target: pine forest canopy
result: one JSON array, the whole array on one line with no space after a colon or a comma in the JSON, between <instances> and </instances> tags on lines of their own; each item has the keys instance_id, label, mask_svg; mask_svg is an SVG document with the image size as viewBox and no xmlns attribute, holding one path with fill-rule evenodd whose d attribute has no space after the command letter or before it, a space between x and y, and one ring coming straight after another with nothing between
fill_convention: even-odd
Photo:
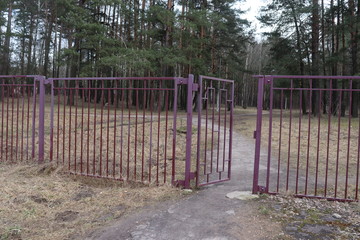
<instances>
[{"instance_id":1,"label":"pine forest canopy","mask_svg":"<svg viewBox=\"0 0 360 240\"><path fill-rule=\"evenodd\" d=\"M252 74L304 74L327 75L358 75L358 52L360 13L360 0L269 0L257 17L264 26L270 26L272 30L268 32L261 42L255 41L251 25L245 18L244 9L234 8L242 1L230 0L38 0L1 0L0 5L0 74L38 74L50 77L100 76L104 77L117 76L185 76L189 74L203 74L236 80L236 103L245 106L255 104L256 86L252 78Z\"/></svg>"}]
</instances>

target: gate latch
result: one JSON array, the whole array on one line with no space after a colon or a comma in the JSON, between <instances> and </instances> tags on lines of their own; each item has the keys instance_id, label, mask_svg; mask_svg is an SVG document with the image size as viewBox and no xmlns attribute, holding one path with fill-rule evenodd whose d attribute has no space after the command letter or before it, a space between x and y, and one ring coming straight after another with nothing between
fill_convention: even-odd
<instances>
[{"instance_id":1,"label":"gate latch","mask_svg":"<svg viewBox=\"0 0 360 240\"><path fill-rule=\"evenodd\" d=\"M256 139L257 131L254 131L253 134L253 138Z\"/></svg>"}]
</instances>

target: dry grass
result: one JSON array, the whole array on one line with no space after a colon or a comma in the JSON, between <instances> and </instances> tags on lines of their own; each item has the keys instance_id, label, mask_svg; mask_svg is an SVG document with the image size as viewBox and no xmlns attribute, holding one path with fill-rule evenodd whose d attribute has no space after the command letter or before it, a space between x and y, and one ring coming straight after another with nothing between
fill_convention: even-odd
<instances>
[{"instance_id":1,"label":"dry grass","mask_svg":"<svg viewBox=\"0 0 360 240\"><path fill-rule=\"evenodd\" d=\"M87 234L95 229L123 216L143 206L168 199L181 197L182 193L179 189L166 185L159 187L143 187L139 184L125 184L114 181L80 177L70 177L61 170L50 164L41 166L24 164L14 165L0 164L0 179L2 184L0 198L0 239L66 239L74 237L81 238L82 235Z\"/></svg>"},{"instance_id":2,"label":"dry grass","mask_svg":"<svg viewBox=\"0 0 360 240\"><path fill-rule=\"evenodd\" d=\"M328 184L327 195L335 195L335 185L337 182L337 197L344 197L346 177L348 180L348 197L355 198L355 188L358 163L359 119L351 119L349 124L349 117L342 117L339 122L337 116L332 116L330 123L330 132L329 127L328 115L322 115L320 118L307 115L301 115L297 110L292 112L292 120L290 124L290 111L282 111L282 118L279 110L274 110L272 122L271 144L272 168L273 175L277 174L277 169L280 163L281 175L285 177L288 163L290 167L290 185L296 184L296 179L299 179L299 192L304 193L305 187L305 180L308 176L308 191L314 191L316 178L316 174L318 178L318 188L317 194L324 194L324 190L326 175ZM251 109L246 111L236 110L240 117L240 121L235 121L235 129L248 137L253 137L253 132L256 128L256 109ZM262 136L262 151L268 152L269 136L269 116L268 111L263 111ZM284 179L280 177L280 185L284 185ZM267 158L263 154L262 161L266 162ZM276 180L271 182L276 185ZM336 179L336 172L339 174ZM297 167L300 169L296 172Z\"/></svg>"},{"instance_id":3,"label":"dry grass","mask_svg":"<svg viewBox=\"0 0 360 240\"><path fill-rule=\"evenodd\" d=\"M180 190L170 186L173 163L173 154L175 157L175 173L174 180L184 180L186 129L186 119L179 113L176 123L178 131L176 131L176 148L174 155L172 146L174 133L174 120L172 112L160 111L160 118L157 109L152 113L147 110L136 113L135 109L121 111L106 107L98 108L96 117L94 107L84 108L84 116L82 117L82 109L68 106L60 105L60 109L55 106L54 123L53 162L40 166L31 164L31 147L21 148L20 128L15 124L23 120L22 114L17 115L9 106L8 116L10 125L3 125L3 137L0 167L0 179L2 183L0 198L0 239L66 239L85 234L143 206L171 198L179 198L182 194ZM47 103L45 110L45 161L50 162L50 107ZM68 172L83 173L129 181L118 181L69 175ZM35 157L38 152L38 128L35 130ZM20 155L30 156L30 161L20 161ZM193 141L196 141L196 127L193 128ZM195 171L196 162L194 157L191 170ZM29 129L32 128L32 117L30 113ZM27 132L27 139L31 139L31 130ZM196 148L193 148L192 156L196 156ZM6 136L6 129L8 144L5 148ZM17 162L12 166L9 162ZM8 162L3 162L7 158Z\"/></svg>"}]
</instances>

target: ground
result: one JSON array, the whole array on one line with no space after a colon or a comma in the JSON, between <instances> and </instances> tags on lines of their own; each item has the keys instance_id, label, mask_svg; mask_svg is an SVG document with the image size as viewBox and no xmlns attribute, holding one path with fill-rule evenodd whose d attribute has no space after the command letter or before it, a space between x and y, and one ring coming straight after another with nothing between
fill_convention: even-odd
<instances>
[{"instance_id":1,"label":"ground","mask_svg":"<svg viewBox=\"0 0 360 240\"><path fill-rule=\"evenodd\" d=\"M146 187L140 184L132 183L124 184L116 181L73 176L65 173L54 165L39 166L35 164L22 164L14 165L0 163L0 179L1 183L0 206L0 239L80 239L91 230L108 224L115 220L123 217L144 206L174 198L181 199L184 194L178 189L167 185L159 187L155 186Z\"/></svg>"},{"instance_id":2,"label":"ground","mask_svg":"<svg viewBox=\"0 0 360 240\"><path fill-rule=\"evenodd\" d=\"M276 221L280 221L284 233L293 239L358 239L360 238L360 204L355 202L350 203L336 202L330 202L325 200L303 199L295 198L288 196L266 196L266 195L257 202L260 204L259 211L265 218L275 219Z\"/></svg>"},{"instance_id":3,"label":"ground","mask_svg":"<svg viewBox=\"0 0 360 240\"><path fill-rule=\"evenodd\" d=\"M243 191L251 189L254 151L254 142L252 134L255 117L253 110L247 110L238 114L242 114L240 125L235 125L232 181L194 190L190 192L169 186L146 186L135 183L124 184L116 181L77 177L66 174L59 168L54 165L39 166L35 164L0 164L1 193L0 198L0 239L134 239L174 239L271 239L359 239L360 223L360 203L343 203L318 200L296 199L289 196L273 196L261 195L259 199L248 200L230 199L225 196L234 191Z\"/></svg>"}]
</instances>

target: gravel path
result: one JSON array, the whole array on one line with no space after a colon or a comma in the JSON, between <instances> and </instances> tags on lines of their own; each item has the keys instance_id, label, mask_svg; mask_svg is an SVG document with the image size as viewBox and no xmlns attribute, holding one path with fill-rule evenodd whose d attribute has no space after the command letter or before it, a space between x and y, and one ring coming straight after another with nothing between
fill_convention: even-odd
<instances>
[{"instance_id":1,"label":"gravel path","mask_svg":"<svg viewBox=\"0 0 360 240\"><path fill-rule=\"evenodd\" d=\"M227 198L226 194L236 191L250 191L252 184L253 161L254 155L254 140L243 138L239 133L234 133L233 140L233 151L232 180L224 183L210 186L202 189L182 200L165 202L158 205L147 208L136 214L122 219L109 227L93 233L86 239L114 239L149 240L154 239L158 240L179 239L229 240L234 239L268 239L281 233L280 225L269 221L264 223L264 219L260 219L257 215L256 207L251 202ZM263 224L259 223L260 220Z\"/></svg>"}]
</instances>

